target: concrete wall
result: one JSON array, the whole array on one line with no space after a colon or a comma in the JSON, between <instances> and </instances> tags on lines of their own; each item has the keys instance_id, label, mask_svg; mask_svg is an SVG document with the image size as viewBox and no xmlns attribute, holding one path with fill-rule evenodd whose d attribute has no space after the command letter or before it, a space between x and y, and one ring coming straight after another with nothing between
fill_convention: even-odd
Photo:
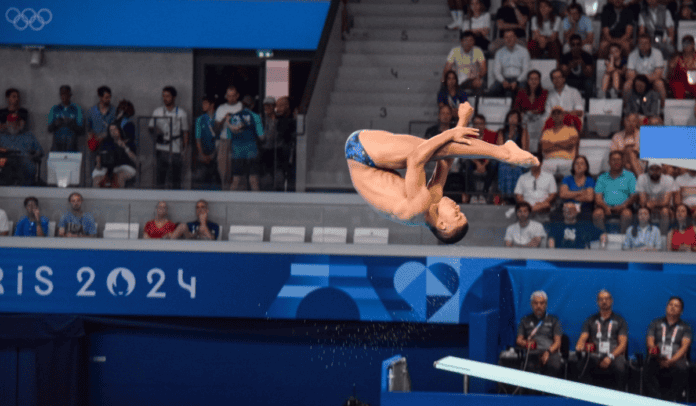
<instances>
[{"instance_id":1,"label":"concrete wall","mask_svg":"<svg viewBox=\"0 0 696 406\"><path fill-rule=\"evenodd\" d=\"M193 55L192 51L172 52L137 52L114 50L45 50L43 65L35 68L29 66L30 52L19 48L0 47L0 89L3 95L6 88L12 87L19 88L22 106L29 110L30 128L47 153L52 143L52 134L47 132L47 115L51 107L59 102L58 87L66 83L72 87L73 101L86 110L98 102L96 89L104 84L112 89L112 103L116 105L120 99L128 99L135 105L136 115L150 115L155 108L161 105L161 89L168 84L178 89L178 103L191 117L193 77ZM143 171L151 166L144 162ZM7 104L2 100L2 107Z\"/></svg>"}]
</instances>

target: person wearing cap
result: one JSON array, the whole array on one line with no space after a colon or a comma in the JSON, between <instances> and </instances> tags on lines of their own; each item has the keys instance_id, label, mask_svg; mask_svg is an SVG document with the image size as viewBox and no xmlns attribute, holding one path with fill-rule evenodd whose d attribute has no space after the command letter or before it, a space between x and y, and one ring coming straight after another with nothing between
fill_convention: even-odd
<instances>
[{"instance_id":1,"label":"person wearing cap","mask_svg":"<svg viewBox=\"0 0 696 406\"><path fill-rule=\"evenodd\" d=\"M646 335L646 343L649 356L645 370L645 379L647 396L678 402L683 401L682 396L683 391L688 388L689 364L687 357L687 353L692 341L692 330L690 325L681 318L684 308L684 302L679 296L669 297L664 317L654 319L649 326Z\"/></svg>"},{"instance_id":2,"label":"person wearing cap","mask_svg":"<svg viewBox=\"0 0 696 406\"><path fill-rule=\"evenodd\" d=\"M575 127L566 125L564 123L565 112L561 106L555 106L551 113L551 117L554 123L554 127L543 132L540 141L541 152L544 157L544 161L542 169L554 175L558 173L564 176L570 175L572 164L574 159L577 154L579 146L579 136Z\"/></svg>"},{"instance_id":3,"label":"person wearing cap","mask_svg":"<svg viewBox=\"0 0 696 406\"><path fill-rule=\"evenodd\" d=\"M77 137L83 133L83 129L84 122L82 109L76 104L71 102L71 87L68 85L62 85L59 89L59 93L61 102L50 109L48 116L48 132L54 134L51 151L66 152L79 152L77 140Z\"/></svg>"},{"instance_id":4,"label":"person wearing cap","mask_svg":"<svg viewBox=\"0 0 696 406\"><path fill-rule=\"evenodd\" d=\"M563 221L550 223L547 227L548 231L548 248L588 249L592 241L600 240L604 243L606 240L606 235L589 221L578 221L579 207L580 205L571 201L567 201L562 205L563 217Z\"/></svg>"},{"instance_id":5,"label":"person wearing cap","mask_svg":"<svg viewBox=\"0 0 696 406\"><path fill-rule=\"evenodd\" d=\"M661 234L666 234L668 231L670 220L674 218L674 213L672 209L672 198L674 193L678 191L678 186L670 175L662 174L662 165L654 161L649 161L648 166L648 172L638 176L636 186L636 191L639 197L639 203L641 207L647 207L654 215L659 217Z\"/></svg>"}]
</instances>

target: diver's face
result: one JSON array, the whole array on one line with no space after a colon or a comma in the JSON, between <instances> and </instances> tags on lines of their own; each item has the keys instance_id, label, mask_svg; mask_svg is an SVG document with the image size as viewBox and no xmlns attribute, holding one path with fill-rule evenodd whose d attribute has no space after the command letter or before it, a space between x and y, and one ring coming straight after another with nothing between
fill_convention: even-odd
<instances>
[{"instance_id":1,"label":"diver's face","mask_svg":"<svg viewBox=\"0 0 696 406\"><path fill-rule=\"evenodd\" d=\"M467 219L461 211L459 205L452 200L444 196L437 205L437 216L438 228L444 227L442 233L446 235L454 232L462 227L467 223Z\"/></svg>"}]
</instances>

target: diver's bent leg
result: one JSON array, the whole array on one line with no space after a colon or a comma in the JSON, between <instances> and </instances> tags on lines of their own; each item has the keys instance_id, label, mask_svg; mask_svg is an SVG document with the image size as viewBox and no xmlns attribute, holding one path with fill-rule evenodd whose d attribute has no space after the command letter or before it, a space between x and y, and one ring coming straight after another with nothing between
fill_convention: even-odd
<instances>
[{"instance_id":1,"label":"diver's bent leg","mask_svg":"<svg viewBox=\"0 0 696 406\"><path fill-rule=\"evenodd\" d=\"M520 166L527 167L538 165L538 160L530 153L519 148L514 142L510 141L501 146L491 144L487 142L472 138L469 145L454 142L450 142L439 149L430 160L436 160L454 157L458 157L468 159L477 159L481 158L492 159Z\"/></svg>"}]
</instances>

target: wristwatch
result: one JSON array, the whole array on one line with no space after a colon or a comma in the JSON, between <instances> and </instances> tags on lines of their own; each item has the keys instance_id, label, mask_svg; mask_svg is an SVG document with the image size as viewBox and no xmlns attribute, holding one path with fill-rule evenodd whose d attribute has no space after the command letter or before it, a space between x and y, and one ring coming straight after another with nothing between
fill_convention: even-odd
<instances>
[{"instance_id":1,"label":"wristwatch","mask_svg":"<svg viewBox=\"0 0 696 406\"><path fill-rule=\"evenodd\" d=\"M612 354L614 353L608 353L607 356L608 357L613 361L615 358L616 357Z\"/></svg>"}]
</instances>

